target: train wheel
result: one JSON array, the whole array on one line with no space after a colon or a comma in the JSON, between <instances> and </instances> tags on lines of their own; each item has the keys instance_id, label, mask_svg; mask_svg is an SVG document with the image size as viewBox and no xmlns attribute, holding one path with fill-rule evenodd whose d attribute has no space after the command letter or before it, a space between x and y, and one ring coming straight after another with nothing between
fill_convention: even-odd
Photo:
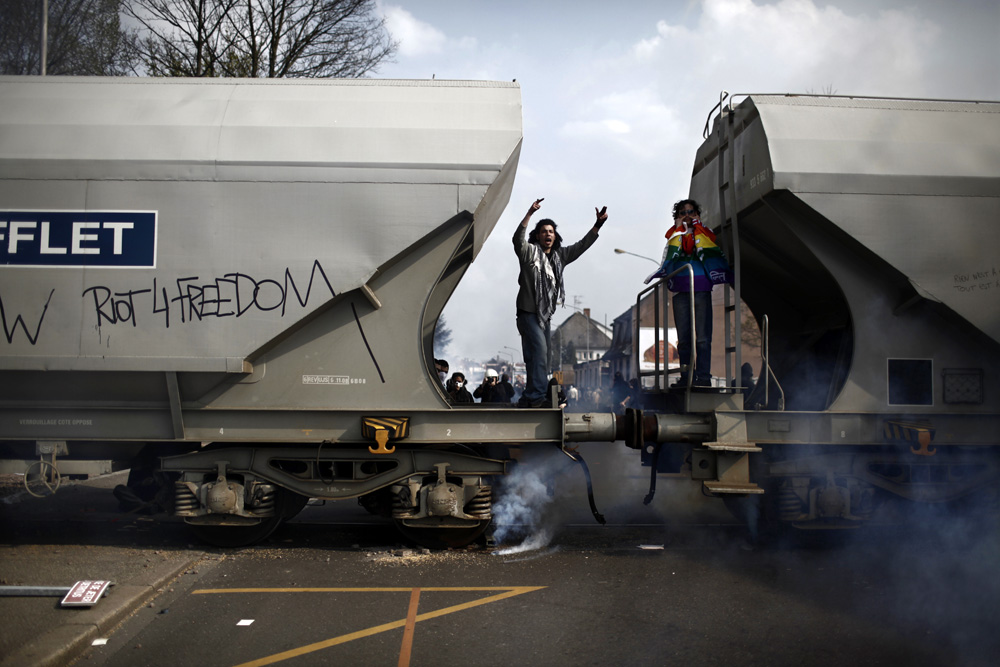
<instances>
[{"instance_id":1,"label":"train wheel","mask_svg":"<svg viewBox=\"0 0 1000 667\"><path fill-rule=\"evenodd\" d=\"M431 549L463 548L475 542L487 529L491 523L491 518L477 521L465 520L461 526L442 526L437 517L429 517L418 521L403 519L394 519L397 528L407 539L416 544ZM448 443L428 448L480 457L487 457L489 453L486 447L479 445L469 445L462 443Z\"/></svg>"},{"instance_id":2,"label":"train wheel","mask_svg":"<svg viewBox=\"0 0 1000 667\"><path fill-rule=\"evenodd\" d=\"M370 514L383 517L391 517L393 498L388 488L384 488L377 491L363 495L358 498L358 504L366 510Z\"/></svg>"},{"instance_id":3,"label":"train wheel","mask_svg":"<svg viewBox=\"0 0 1000 667\"><path fill-rule=\"evenodd\" d=\"M280 516L262 518L259 522L242 525L189 524L192 531L198 539L213 546L224 548L234 548L254 545L266 539L280 526L284 519Z\"/></svg>"},{"instance_id":4,"label":"train wheel","mask_svg":"<svg viewBox=\"0 0 1000 667\"><path fill-rule=\"evenodd\" d=\"M444 528L432 526L425 526L417 527L410 525L404 525L400 519L395 521L399 531L409 540L418 545L432 549L461 548L473 543L484 533L490 524L491 520L483 520L467 527L455 528Z\"/></svg>"},{"instance_id":5,"label":"train wheel","mask_svg":"<svg viewBox=\"0 0 1000 667\"><path fill-rule=\"evenodd\" d=\"M283 520L287 521L298 515L308 504L310 498L291 492L286 492L285 506L283 512Z\"/></svg>"},{"instance_id":6,"label":"train wheel","mask_svg":"<svg viewBox=\"0 0 1000 667\"><path fill-rule=\"evenodd\" d=\"M274 515L257 520L247 519L243 524L240 517L229 517L227 521L241 521L242 525L196 524L189 524L192 531L198 539L211 545L224 548L234 548L254 545L266 539L286 520L294 516L304 508L309 499L298 494L278 488Z\"/></svg>"}]
</instances>

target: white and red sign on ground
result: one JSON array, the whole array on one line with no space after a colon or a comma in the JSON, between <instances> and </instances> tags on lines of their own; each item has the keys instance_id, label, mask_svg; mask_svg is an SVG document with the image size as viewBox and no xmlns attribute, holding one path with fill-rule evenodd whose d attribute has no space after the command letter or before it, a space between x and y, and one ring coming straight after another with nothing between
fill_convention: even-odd
<instances>
[{"instance_id":1,"label":"white and red sign on ground","mask_svg":"<svg viewBox=\"0 0 1000 667\"><path fill-rule=\"evenodd\" d=\"M93 606L101 597L112 582L104 580L90 580L76 582L70 589L61 602L61 606Z\"/></svg>"}]
</instances>

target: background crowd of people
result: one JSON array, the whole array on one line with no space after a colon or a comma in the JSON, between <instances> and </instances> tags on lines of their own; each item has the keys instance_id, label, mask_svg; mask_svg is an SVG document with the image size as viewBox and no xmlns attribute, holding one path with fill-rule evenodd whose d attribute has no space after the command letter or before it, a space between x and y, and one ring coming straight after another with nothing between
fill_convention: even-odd
<instances>
[{"instance_id":1,"label":"background crowd of people","mask_svg":"<svg viewBox=\"0 0 1000 667\"><path fill-rule=\"evenodd\" d=\"M579 411L603 411L623 414L627 407L638 408L641 395L638 380L634 378L625 381L621 373L617 372L609 388L580 388L572 384L561 385L556 378L550 378L546 390L548 396L555 387L559 407ZM523 390L523 383L512 384L509 375L490 368L485 369L480 384L472 389L465 374L461 372L449 373L448 361L437 359L435 365L449 399L456 404L473 403L515 404Z\"/></svg>"}]
</instances>

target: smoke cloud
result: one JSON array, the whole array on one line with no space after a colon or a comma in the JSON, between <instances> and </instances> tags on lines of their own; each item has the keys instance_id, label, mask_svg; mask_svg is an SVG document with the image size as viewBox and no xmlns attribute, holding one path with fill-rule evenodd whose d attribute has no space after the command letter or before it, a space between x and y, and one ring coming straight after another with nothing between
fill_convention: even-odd
<instances>
[{"instance_id":1,"label":"smoke cloud","mask_svg":"<svg viewBox=\"0 0 1000 667\"><path fill-rule=\"evenodd\" d=\"M573 463L558 453L547 452L533 457L530 462L519 463L511 474L504 480L499 499L493 506L494 527L494 539L501 545L520 540L519 544L512 544L493 553L504 555L545 548L550 543L555 531L555 520L550 511L554 498L558 496L556 488L560 474Z\"/></svg>"}]
</instances>

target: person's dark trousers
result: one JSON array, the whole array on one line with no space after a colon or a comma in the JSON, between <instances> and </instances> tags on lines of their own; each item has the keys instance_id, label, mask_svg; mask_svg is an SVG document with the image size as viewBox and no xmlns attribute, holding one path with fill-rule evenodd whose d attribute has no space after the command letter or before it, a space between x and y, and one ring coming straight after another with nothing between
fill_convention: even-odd
<instances>
[{"instance_id":1,"label":"person's dark trousers","mask_svg":"<svg viewBox=\"0 0 1000 667\"><path fill-rule=\"evenodd\" d=\"M711 348L713 320L711 291L698 291L694 293L696 342L696 365L693 384L708 387L711 383ZM673 297L674 322L677 330L679 362L683 366L690 366L691 348L690 292L677 292ZM680 381L685 385L687 380L686 372L682 372Z\"/></svg>"},{"instance_id":2,"label":"person's dark trousers","mask_svg":"<svg viewBox=\"0 0 1000 667\"><path fill-rule=\"evenodd\" d=\"M548 322L544 327L536 313L518 310L516 320L518 330L521 337L522 349L526 371L526 384L519 404L539 404L546 399L548 355L550 336Z\"/></svg>"}]
</instances>

